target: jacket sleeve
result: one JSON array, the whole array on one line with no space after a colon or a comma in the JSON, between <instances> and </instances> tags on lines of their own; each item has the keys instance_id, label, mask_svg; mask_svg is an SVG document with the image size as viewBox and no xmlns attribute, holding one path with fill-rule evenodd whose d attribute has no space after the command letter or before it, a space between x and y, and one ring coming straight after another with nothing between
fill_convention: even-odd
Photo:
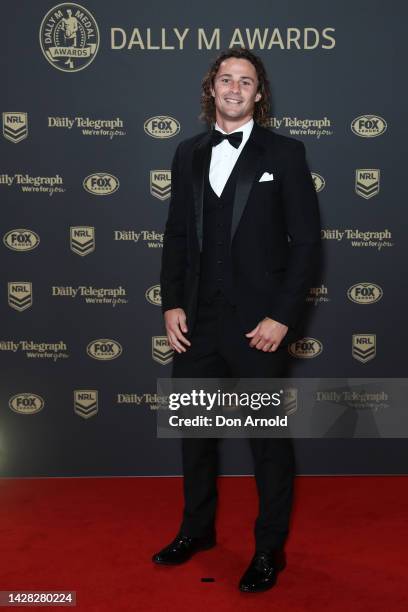
<instances>
[{"instance_id":1,"label":"jacket sleeve","mask_svg":"<svg viewBox=\"0 0 408 612\"><path fill-rule=\"evenodd\" d=\"M184 277L186 268L187 238L187 217L185 210L180 171L180 143L174 155L171 168L171 195L167 220L164 233L160 277L162 308L163 314L166 310L182 306L184 285Z\"/></svg>"},{"instance_id":2,"label":"jacket sleeve","mask_svg":"<svg viewBox=\"0 0 408 612\"><path fill-rule=\"evenodd\" d=\"M289 239L289 253L285 275L282 286L273 304L270 317L286 325L290 328L296 328L300 316L305 308L305 299L320 262L320 250L321 246L320 229L320 219L317 195L311 175L306 160L304 143L296 140L296 147L290 150L286 165L286 170L283 175L282 190L287 231Z\"/></svg>"}]
</instances>

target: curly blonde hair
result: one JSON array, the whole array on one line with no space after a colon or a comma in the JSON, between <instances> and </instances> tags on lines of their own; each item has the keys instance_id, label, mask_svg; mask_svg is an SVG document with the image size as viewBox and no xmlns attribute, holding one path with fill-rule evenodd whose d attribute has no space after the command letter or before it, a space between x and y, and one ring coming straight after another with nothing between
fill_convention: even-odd
<instances>
[{"instance_id":1,"label":"curly blonde hair","mask_svg":"<svg viewBox=\"0 0 408 612\"><path fill-rule=\"evenodd\" d=\"M204 121L210 126L215 123L216 118L214 98L211 94L211 90L214 85L214 79L222 62L230 57L248 60L255 68L258 79L258 88L257 92L261 93L261 98L255 105L253 119L259 124L265 126L269 126L269 117L271 98L270 87L265 68L260 58L245 48L239 49L231 49L221 52L209 69L202 82L201 105L202 112L199 116L200 120Z\"/></svg>"}]
</instances>

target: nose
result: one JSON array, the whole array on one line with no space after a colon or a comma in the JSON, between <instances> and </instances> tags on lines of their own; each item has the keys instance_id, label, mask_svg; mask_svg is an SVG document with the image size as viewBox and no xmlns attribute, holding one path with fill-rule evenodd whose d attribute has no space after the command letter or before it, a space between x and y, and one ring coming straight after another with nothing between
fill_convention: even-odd
<instances>
[{"instance_id":1,"label":"nose","mask_svg":"<svg viewBox=\"0 0 408 612\"><path fill-rule=\"evenodd\" d=\"M240 93L240 82L238 81L232 81L231 84L231 93Z\"/></svg>"}]
</instances>

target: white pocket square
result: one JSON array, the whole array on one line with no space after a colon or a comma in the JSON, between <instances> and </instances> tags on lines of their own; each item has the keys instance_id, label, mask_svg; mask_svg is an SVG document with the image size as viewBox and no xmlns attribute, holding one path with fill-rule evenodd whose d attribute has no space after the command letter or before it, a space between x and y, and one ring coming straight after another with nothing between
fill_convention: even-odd
<instances>
[{"instance_id":1,"label":"white pocket square","mask_svg":"<svg viewBox=\"0 0 408 612\"><path fill-rule=\"evenodd\" d=\"M274 180L273 173L264 172L260 179L259 178L259 182L270 181Z\"/></svg>"}]
</instances>

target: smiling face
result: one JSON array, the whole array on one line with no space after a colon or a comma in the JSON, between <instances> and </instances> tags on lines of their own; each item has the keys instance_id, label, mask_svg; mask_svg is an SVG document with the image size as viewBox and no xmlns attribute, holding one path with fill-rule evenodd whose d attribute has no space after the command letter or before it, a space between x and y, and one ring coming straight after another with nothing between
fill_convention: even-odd
<instances>
[{"instance_id":1,"label":"smiling face","mask_svg":"<svg viewBox=\"0 0 408 612\"><path fill-rule=\"evenodd\" d=\"M233 128L233 124L242 125L248 121L253 115L255 103L261 99L261 94L257 92L258 86L258 80L256 70L253 64L248 60L231 57L221 62L219 69L214 78L214 83L211 92L215 102L217 123L221 126L228 124Z\"/></svg>"}]
</instances>

